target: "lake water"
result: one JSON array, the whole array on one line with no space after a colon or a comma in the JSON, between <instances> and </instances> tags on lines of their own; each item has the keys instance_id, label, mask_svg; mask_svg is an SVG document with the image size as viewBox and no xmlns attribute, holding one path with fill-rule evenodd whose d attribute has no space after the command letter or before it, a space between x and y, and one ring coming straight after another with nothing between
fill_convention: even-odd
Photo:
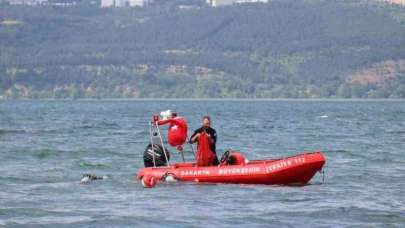
<instances>
[{"instance_id":1,"label":"lake water","mask_svg":"<svg viewBox=\"0 0 405 228\"><path fill-rule=\"evenodd\" d=\"M293 227L334 226L405 226L405 101L216 101L0 101L0 226L92 227L250 227L289 226ZM168 109L176 111L188 120L190 131L200 126L201 116L209 114L218 133L217 149L219 154L229 148L241 151L250 159L273 158L292 155L305 151L323 150L327 160L325 167L325 182L318 173L308 185L302 187L179 183L159 185L152 189L144 189L135 178L136 173L143 165L142 154L148 142L148 122L153 114ZM107 175L108 179L85 184L78 183L83 173ZM171 148L173 161L181 161ZM192 153L186 153L186 159L192 159Z\"/></svg>"}]
</instances>

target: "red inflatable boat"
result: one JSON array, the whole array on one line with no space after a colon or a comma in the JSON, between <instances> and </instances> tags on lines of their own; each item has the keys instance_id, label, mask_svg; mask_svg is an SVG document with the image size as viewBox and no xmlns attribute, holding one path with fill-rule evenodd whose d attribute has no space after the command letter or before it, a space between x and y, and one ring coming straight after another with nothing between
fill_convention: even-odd
<instances>
[{"instance_id":1,"label":"red inflatable boat","mask_svg":"<svg viewBox=\"0 0 405 228\"><path fill-rule=\"evenodd\" d=\"M253 184L257 184L298 185L307 184L312 177L319 171L321 171L325 161L325 157L320 151L309 153L307 152L294 156L277 159L256 160L248 161L240 152L232 151L226 151L221 159L221 163L217 166L201 166L198 159L205 154L200 150L206 148L201 144L197 150L197 162L185 162L183 157L184 162L172 164L169 163L170 156L168 150L164 147L162 138L159 129L159 125L170 124L169 128L168 139L170 145L177 146L178 150L182 153L182 147L188 136L183 134L187 131L187 124L183 118L175 116L167 120L161 120L156 115L151 123L151 141L144 153L144 160L146 168L141 169L136 176L142 183L144 187L152 187L159 182L168 181L184 181L214 183ZM156 131L152 130L154 127Z\"/></svg>"}]
</instances>

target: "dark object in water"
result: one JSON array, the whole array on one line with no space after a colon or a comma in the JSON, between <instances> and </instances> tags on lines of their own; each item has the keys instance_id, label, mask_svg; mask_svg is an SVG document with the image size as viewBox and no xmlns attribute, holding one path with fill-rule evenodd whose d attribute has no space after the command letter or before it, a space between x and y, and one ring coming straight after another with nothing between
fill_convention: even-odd
<instances>
[{"instance_id":1,"label":"dark object in water","mask_svg":"<svg viewBox=\"0 0 405 228\"><path fill-rule=\"evenodd\" d=\"M100 180L107 179L107 176L97 176L93 174L83 174L80 180L81 183L87 183L94 180Z\"/></svg>"}]
</instances>

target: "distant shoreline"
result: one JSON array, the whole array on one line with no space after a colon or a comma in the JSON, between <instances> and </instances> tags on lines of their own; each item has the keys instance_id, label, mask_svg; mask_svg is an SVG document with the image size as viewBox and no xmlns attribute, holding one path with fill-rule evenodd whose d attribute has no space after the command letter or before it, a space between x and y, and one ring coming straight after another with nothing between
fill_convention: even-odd
<instances>
[{"instance_id":1,"label":"distant shoreline","mask_svg":"<svg viewBox=\"0 0 405 228\"><path fill-rule=\"evenodd\" d=\"M2 101L197 101L195 102L204 101L303 101L307 102L314 101L323 101L327 102L331 101L338 102L372 102L379 101L400 102L404 102L405 99L401 98L380 98L376 99L360 98L110 98L94 99L90 98L76 99L56 99L52 98L36 99L28 99L22 98L24 99L0 99L0 103Z\"/></svg>"}]
</instances>

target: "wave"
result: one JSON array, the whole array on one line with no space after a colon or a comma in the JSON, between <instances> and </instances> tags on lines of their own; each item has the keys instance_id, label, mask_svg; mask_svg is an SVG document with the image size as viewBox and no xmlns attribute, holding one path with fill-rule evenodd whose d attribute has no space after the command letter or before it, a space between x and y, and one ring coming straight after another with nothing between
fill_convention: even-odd
<instances>
[{"instance_id":1,"label":"wave","mask_svg":"<svg viewBox=\"0 0 405 228\"><path fill-rule=\"evenodd\" d=\"M32 178L31 178L27 176L6 176L2 175L4 176L0 176L0 182L3 183L11 182L12 183L28 183L32 182Z\"/></svg>"},{"instance_id":2,"label":"wave","mask_svg":"<svg viewBox=\"0 0 405 228\"><path fill-rule=\"evenodd\" d=\"M322 152L329 153L347 153L350 151L344 150L325 150Z\"/></svg>"},{"instance_id":3,"label":"wave","mask_svg":"<svg viewBox=\"0 0 405 228\"><path fill-rule=\"evenodd\" d=\"M12 159L21 159L29 157L38 159L42 160L49 159L78 159L83 162L83 157L87 157L103 159L119 154L126 154L129 152L118 150L112 150L104 148L90 148L80 149L64 150L56 148L40 148L36 149L30 148L20 148L13 151L10 155Z\"/></svg>"},{"instance_id":4,"label":"wave","mask_svg":"<svg viewBox=\"0 0 405 228\"><path fill-rule=\"evenodd\" d=\"M330 154L346 155L354 158L358 158L366 159L370 158L366 155L359 152L358 154L356 151L350 150L344 150L340 149L342 150L326 150L322 151L326 154L332 153Z\"/></svg>"},{"instance_id":5,"label":"wave","mask_svg":"<svg viewBox=\"0 0 405 228\"><path fill-rule=\"evenodd\" d=\"M59 174L52 173L51 171L47 170L46 171L47 175L43 175L37 171L33 171L30 173L34 173L37 175L33 175L25 173L20 175L15 174L9 175L5 174L7 175L0 176L0 182L3 183L10 183L17 184L15 183L24 184L30 184L25 186L26 188L30 187L34 187L36 185L42 186L45 185L59 183L66 183L66 178Z\"/></svg>"},{"instance_id":6,"label":"wave","mask_svg":"<svg viewBox=\"0 0 405 228\"><path fill-rule=\"evenodd\" d=\"M34 156L38 158L43 159L47 158L58 153L59 153L61 152L57 150L47 149L43 149L45 150L40 150L35 153Z\"/></svg>"},{"instance_id":7,"label":"wave","mask_svg":"<svg viewBox=\"0 0 405 228\"><path fill-rule=\"evenodd\" d=\"M41 159L41 160L49 157L61 154L64 151L53 149L47 149L49 148L41 149L33 149L29 147L24 147L20 148L15 148L14 150L7 152L9 153L3 154L3 159L10 159L10 161L21 161L32 158Z\"/></svg>"},{"instance_id":8,"label":"wave","mask_svg":"<svg viewBox=\"0 0 405 228\"><path fill-rule=\"evenodd\" d=\"M386 163L394 165L395 164L404 164L405 162L405 160L401 158L391 157L393 158L385 157L371 157L369 160L369 162L371 162L379 164L386 164Z\"/></svg>"},{"instance_id":9,"label":"wave","mask_svg":"<svg viewBox=\"0 0 405 228\"><path fill-rule=\"evenodd\" d=\"M20 129L0 129L0 135L11 134L16 134L27 133L27 131Z\"/></svg>"},{"instance_id":10,"label":"wave","mask_svg":"<svg viewBox=\"0 0 405 228\"><path fill-rule=\"evenodd\" d=\"M97 163L83 162L84 161L80 162L79 161L78 165L83 168L110 168L110 165L108 165L104 163Z\"/></svg>"},{"instance_id":11,"label":"wave","mask_svg":"<svg viewBox=\"0 0 405 228\"><path fill-rule=\"evenodd\" d=\"M405 130L398 130L396 131L388 131L389 134L398 135L404 135L405 134Z\"/></svg>"},{"instance_id":12,"label":"wave","mask_svg":"<svg viewBox=\"0 0 405 228\"><path fill-rule=\"evenodd\" d=\"M37 208L15 207L11 208L0 208L0 214L7 215L8 218L0 220L0 225L3 224L6 226L25 225L37 225L35 226L51 225L62 224L66 225L75 224L82 222L88 222L92 221L91 216L76 215L68 214L66 213L71 211L64 212L60 212L56 210L45 209ZM20 218L15 216L17 215L24 215Z\"/></svg>"},{"instance_id":13,"label":"wave","mask_svg":"<svg viewBox=\"0 0 405 228\"><path fill-rule=\"evenodd\" d=\"M119 129L121 128L119 124L112 122L103 121L99 122L92 122L92 123L88 121L84 121L76 128L83 129L94 129L92 128L99 129Z\"/></svg>"}]
</instances>

